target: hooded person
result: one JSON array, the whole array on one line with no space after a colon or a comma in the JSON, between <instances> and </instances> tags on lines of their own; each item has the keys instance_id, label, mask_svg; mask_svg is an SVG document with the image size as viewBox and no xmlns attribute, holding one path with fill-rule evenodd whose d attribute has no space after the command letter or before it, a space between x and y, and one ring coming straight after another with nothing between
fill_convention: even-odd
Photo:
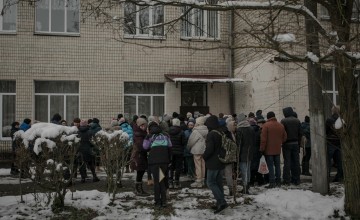
<instances>
[{"instance_id":1,"label":"hooded person","mask_svg":"<svg viewBox=\"0 0 360 220\"><path fill-rule=\"evenodd\" d=\"M26 117L21 125L20 124L19 130L21 130L25 132L29 129L30 129L31 125L31 119L27 118Z\"/></svg>"},{"instance_id":2,"label":"hooded person","mask_svg":"<svg viewBox=\"0 0 360 220\"><path fill-rule=\"evenodd\" d=\"M256 138L254 129L251 127L249 122L246 118L246 117L243 113L239 113L237 117L237 124L238 122L236 133L236 142L239 147L240 151L239 156L239 166L241 173L243 184L243 188L242 193L244 194L248 194L249 185L250 179L250 171L251 161L256 148Z\"/></svg>"},{"instance_id":3,"label":"hooded person","mask_svg":"<svg viewBox=\"0 0 360 220\"><path fill-rule=\"evenodd\" d=\"M228 205L224 197L223 180L223 171L225 167L225 164L221 162L219 158L219 154L221 153L222 137L220 133L215 131L219 131L219 125L218 116L212 115L207 118L204 125L208 128L209 132L206 137L206 142L205 140L206 146L203 155L207 169L207 185L212 192L216 201L216 205L215 209L214 214L220 213L220 212L228 207Z\"/></svg>"},{"instance_id":4,"label":"hooded person","mask_svg":"<svg viewBox=\"0 0 360 220\"><path fill-rule=\"evenodd\" d=\"M163 134L162 130L158 123L153 121L149 123L148 129L149 133L143 142L143 148L149 151L148 162L149 168L153 176L154 182L154 193L155 207L166 207L166 197L168 185L168 166L170 162L170 157L171 153L170 151L172 144L169 137L165 134Z\"/></svg>"},{"instance_id":5,"label":"hooded person","mask_svg":"<svg viewBox=\"0 0 360 220\"><path fill-rule=\"evenodd\" d=\"M94 160L93 151L92 152L93 146L90 140L93 136L92 132L89 129L88 123L87 120L81 120L80 125L78 129L78 135L80 139L80 142L78 151L80 155L78 158L79 161L82 161L80 168L79 168L81 176L81 182L85 184L86 172L86 167L90 170L93 176L93 182L98 182L99 180L95 172Z\"/></svg>"},{"instance_id":6,"label":"hooded person","mask_svg":"<svg viewBox=\"0 0 360 220\"><path fill-rule=\"evenodd\" d=\"M51 123L61 125L61 122L62 118L60 114L59 113L55 113L52 118L51 121Z\"/></svg>"},{"instance_id":7,"label":"hooded person","mask_svg":"<svg viewBox=\"0 0 360 220\"><path fill-rule=\"evenodd\" d=\"M302 133L301 124L300 120L296 118L293 110L291 107L287 107L282 110L285 118L281 120L281 124L285 127L285 130L287 134L287 138L285 142L282 146L282 151L284 160L283 175L283 182L286 186L291 183L298 185L300 184L300 161L299 156L300 148L302 137Z\"/></svg>"},{"instance_id":8,"label":"hooded person","mask_svg":"<svg viewBox=\"0 0 360 220\"><path fill-rule=\"evenodd\" d=\"M185 134L183 130L180 126L181 122L178 118L174 118L172 121L172 125L169 129L169 134L172 144L172 154L170 171L169 186L171 188L179 188L180 186L180 175L183 168L184 152L185 147L186 145L186 141Z\"/></svg>"}]
</instances>

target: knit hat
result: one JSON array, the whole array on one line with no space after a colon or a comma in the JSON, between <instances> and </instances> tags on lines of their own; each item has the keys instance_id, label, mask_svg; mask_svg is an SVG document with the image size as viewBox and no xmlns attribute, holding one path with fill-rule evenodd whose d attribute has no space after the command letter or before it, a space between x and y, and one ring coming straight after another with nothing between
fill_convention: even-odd
<instances>
[{"instance_id":1,"label":"knit hat","mask_svg":"<svg viewBox=\"0 0 360 220\"><path fill-rule=\"evenodd\" d=\"M93 117L92 122L95 123L99 124L99 122L100 122L98 118L94 118Z\"/></svg>"},{"instance_id":2,"label":"knit hat","mask_svg":"<svg viewBox=\"0 0 360 220\"><path fill-rule=\"evenodd\" d=\"M112 128L113 127L120 125L118 124L120 123L116 120L112 120L110 124Z\"/></svg>"},{"instance_id":3,"label":"knit hat","mask_svg":"<svg viewBox=\"0 0 360 220\"><path fill-rule=\"evenodd\" d=\"M138 118L136 122L137 126L139 126L140 128L140 126L145 124L146 125L147 125L147 121L143 118Z\"/></svg>"},{"instance_id":4,"label":"knit hat","mask_svg":"<svg viewBox=\"0 0 360 220\"><path fill-rule=\"evenodd\" d=\"M180 120L178 118L174 118L172 121L172 125L175 126L180 126Z\"/></svg>"},{"instance_id":5,"label":"knit hat","mask_svg":"<svg viewBox=\"0 0 360 220\"><path fill-rule=\"evenodd\" d=\"M206 120L207 119L203 116L199 116L201 117L196 118L196 124L199 125L204 125L204 124Z\"/></svg>"},{"instance_id":6,"label":"knit hat","mask_svg":"<svg viewBox=\"0 0 360 220\"><path fill-rule=\"evenodd\" d=\"M238 114L237 118L237 122L240 122L246 120L246 117L244 113L239 113L241 114Z\"/></svg>"},{"instance_id":7,"label":"knit hat","mask_svg":"<svg viewBox=\"0 0 360 220\"><path fill-rule=\"evenodd\" d=\"M83 127L88 125L88 121L86 120L81 120L80 125L81 126Z\"/></svg>"},{"instance_id":8,"label":"knit hat","mask_svg":"<svg viewBox=\"0 0 360 220\"><path fill-rule=\"evenodd\" d=\"M191 112L187 112L186 117L188 118L192 117L192 113Z\"/></svg>"}]
</instances>

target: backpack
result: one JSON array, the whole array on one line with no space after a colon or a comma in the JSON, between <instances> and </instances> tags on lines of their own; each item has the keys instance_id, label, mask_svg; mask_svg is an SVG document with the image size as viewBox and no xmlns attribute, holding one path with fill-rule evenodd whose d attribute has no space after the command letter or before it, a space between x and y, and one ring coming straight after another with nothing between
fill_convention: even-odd
<instances>
[{"instance_id":1,"label":"backpack","mask_svg":"<svg viewBox=\"0 0 360 220\"><path fill-rule=\"evenodd\" d=\"M238 147L236 143L226 136L225 133L214 130L217 133L221 135L222 139L221 149L219 154L218 156L219 160L223 163L232 163L237 162L238 151Z\"/></svg>"}]
</instances>

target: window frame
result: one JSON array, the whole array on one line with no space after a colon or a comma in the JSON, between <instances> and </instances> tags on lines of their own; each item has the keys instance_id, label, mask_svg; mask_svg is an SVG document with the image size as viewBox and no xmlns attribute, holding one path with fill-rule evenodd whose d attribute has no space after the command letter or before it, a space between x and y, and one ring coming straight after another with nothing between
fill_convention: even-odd
<instances>
[{"instance_id":1,"label":"window frame","mask_svg":"<svg viewBox=\"0 0 360 220\"><path fill-rule=\"evenodd\" d=\"M353 4L351 21L354 22L360 22L360 0L354 0ZM320 18L323 20L330 20L330 16L328 11L324 6L320 5ZM355 17L354 18L354 13L357 13L357 16ZM357 4L357 8L355 7Z\"/></svg>"},{"instance_id":2,"label":"window frame","mask_svg":"<svg viewBox=\"0 0 360 220\"><path fill-rule=\"evenodd\" d=\"M334 105L338 105L336 97L339 95L338 90L336 90L336 69L335 67L331 67L331 90L325 90L323 87L322 92L322 93L326 95L331 95L331 101L332 101Z\"/></svg>"},{"instance_id":3,"label":"window frame","mask_svg":"<svg viewBox=\"0 0 360 220\"><path fill-rule=\"evenodd\" d=\"M153 28L151 28L154 24L153 25L153 20L154 8L159 6L148 6L149 8L149 15L148 19L149 23L149 33L147 34L141 34L140 31L140 9L138 9L142 6L136 5L135 6L135 11L136 15L135 28L136 32L137 33L133 34L126 33L125 28L126 27L123 28L124 36L125 38L129 38L148 39L159 39L161 40L166 39L165 32L165 30L164 29L162 35L153 35ZM165 21L165 15L166 11L165 10L165 6L161 6L163 7L163 24ZM126 7L124 7L123 13L125 14ZM125 2L125 4L133 4L130 2Z\"/></svg>"},{"instance_id":4,"label":"window frame","mask_svg":"<svg viewBox=\"0 0 360 220\"><path fill-rule=\"evenodd\" d=\"M211 11L193 8L189 11L187 15L190 16L191 21L190 21L188 25L190 26L191 24L191 36L187 36L183 35L184 31L183 29L184 27L184 22L187 22L187 20L182 19L181 25L180 38L183 40L197 40L216 41L220 41L221 39L220 34L221 36L221 30L220 32L221 26L220 11L215 11L217 16L217 36L213 37L207 36L196 36L195 33L196 27L195 23L196 15L195 10L199 10L203 11L204 15L203 20L203 27L201 30L207 30L208 28L208 15ZM182 7L183 12L187 11L186 7ZM203 32L206 33L205 31Z\"/></svg>"},{"instance_id":5,"label":"window frame","mask_svg":"<svg viewBox=\"0 0 360 220\"><path fill-rule=\"evenodd\" d=\"M0 133L0 140L4 140L6 141L11 140L11 137L3 137L3 119L2 121L3 115L3 97L6 96L15 96L15 109L13 122L14 121L16 120L16 81L12 80L3 80L6 81L11 81L15 82L15 92L0 92Z\"/></svg>"},{"instance_id":6,"label":"window frame","mask_svg":"<svg viewBox=\"0 0 360 220\"><path fill-rule=\"evenodd\" d=\"M48 22L49 22L48 26L49 30L47 31L41 31L37 30L36 26L37 20L37 11L36 13L37 7L35 2L35 6L34 8L35 12L35 18L34 23L35 21L34 28L34 34L39 35L55 35L62 36L60 35L67 36L80 36L81 25L80 18L81 5L80 1L82 0L78 0L79 2L79 9L78 7L79 13L78 11L79 19L79 31L77 32L67 32L67 8L67 4L68 0L64 0L64 32L59 32L51 31L51 15L52 11L51 8L51 4L52 0L44 0L49 2L49 9L48 7L49 15Z\"/></svg>"},{"instance_id":7,"label":"window frame","mask_svg":"<svg viewBox=\"0 0 360 220\"><path fill-rule=\"evenodd\" d=\"M34 81L34 102L33 107L34 111L34 116L35 120L39 120L36 118L35 119L36 113L36 101L35 103L36 96L47 96L47 122L50 122L53 115L51 115L51 97L54 96L58 96L63 97L64 102L63 105L63 112L62 118L66 120L67 112L67 97L70 96L77 96L79 101L78 104L78 112L77 117L80 117L80 88L78 93L61 93L57 92L53 93L49 92L35 92L35 83L37 82L41 82L41 80L39 81ZM78 86L80 87L80 86L80 82ZM67 81L63 81L61 82L65 82Z\"/></svg>"},{"instance_id":8,"label":"window frame","mask_svg":"<svg viewBox=\"0 0 360 220\"><path fill-rule=\"evenodd\" d=\"M15 4L15 7L14 5L16 11L14 12L16 13L15 16L16 17L15 20L15 30L3 30L3 17L4 16L0 15L0 34L16 34L17 30L17 15L18 11L17 8L17 4ZM5 0L0 0L0 9L3 9L4 5L4 1L7 1Z\"/></svg>"},{"instance_id":9,"label":"window frame","mask_svg":"<svg viewBox=\"0 0 360 220\"><path fill-rule=\"evenodd\" d=\"M138 115L143 113L139 113L139 97L150 97L150 115L148 115L146 116L154 115L154 97L162 97L164 98L163 102L164 104L163 108L164 110L163 114L165 113L165 88L164 89L163 93L126 93L125 90L125 84L128 83L133 83L129 81L130 82L124 82L123 103L124 103L123 107L123 111L125 115L130 118L132 117L132 115L128 115L127 116L128 112L125 112L125 97L135 97L135 114ZM154 83L158 84L162 84L165 87L165 83L151 82L139 82L141 83L150 84ZM158 115L158 116L162 116L163 115Z\"/></svg>"}]
</instances>

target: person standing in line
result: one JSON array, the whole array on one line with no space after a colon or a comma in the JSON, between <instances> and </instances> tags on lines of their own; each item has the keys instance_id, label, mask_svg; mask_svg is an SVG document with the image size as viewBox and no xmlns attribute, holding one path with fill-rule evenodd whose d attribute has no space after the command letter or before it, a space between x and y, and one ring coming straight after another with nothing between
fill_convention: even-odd
<instances>
[{"instance_id":1,"label":"person standing in line","mask_svg":"<svg viewBox=\"0 0 360 220\"><path fill-rule=\"evenodd\" d=\"M193 154L192 155L187 145L188 141L190 136L192 132L194 127L195 121L194 119L190 119L187 123L187 125L188 129L184 131L186 142L186 146L184 149L184 153L185 161L187 169L187 176L192 180L194 179L195 175L195 168Z\"/></svg>"},{"instance_id":2,"label":"person standing in line","mask_svg":"<svg viewBox=\"0 0 360 220\"><path fill-rule=\"evenodd\" d=\"M26 118L22 121L24 122L20 125L19 130L21 130L25 132L29 129L31 128L31 119L27 118Z\"/></svg>"},{"instance_id":3,"label":"person standing in line","mask_svg":"<svg viewBox=\"0 0 360 220\"><path fill-rule=\"evenodd\" d=\"M143 190L143 185L142 180L145 173L148 169L148 163L147 152L148 151L143 148L143 142L147 135L147 128L148 124L146 120L143 118L138 118L136 122L136 126L134 126L134 134L133 139L134 143L132 151L131 158L130 166L132 170L136 170L135 194L141 196L148 196L149 194Z\"/></svg>"},{"instance_id":4,"label":"person standing in line","mask_svg":"<svg viewBox=\"0 0 360 220\"><path fill-rule=\"evenodd\" d=\"M170 162L171 149L172 145L170 139L167 135L163 134L161 127L154 121L149 123L148 130L148 134L143 143L143 148L149 151L148 162L149 167L153 176L154 182L154 192L155 208L163 207L164 209L167 205L167 201L168 173L168 166Z\"/></svg>"},{"instance_id":5,"label":"person standing in line","mask_svg":"<svg viewBox=\"0 0 360 220\"><path fill-rule=\"evenodd\" d=\"M341 144L340 138L335 128L335 123L337 119L338 121L340 110L341 109L337 106L333 106L331 110L332 114L326 121L325 126L326 124L326 140L327 144L328 162L328 174L330 178L330 174L331 168L332 166L331 159L333 159L337 166L337 173L335 177L332 181L333 182L342 182L344 177L342 166Z\"/></svg>"},{"instance_id":6,"label":"person standing in line","mask_svg":"<svg viewBox=\"0 0 360 220\"><path fill-rule=\"evenodd\" d=\"M254 186L256 181L259 187L260 186L264 184L265 184L265 182L263 174L259 173L258 171L260 160L262 156L262 154L260 151L260 143L261 131L262 127L265 122L265 120L264 119L260 119L256 122L254 118L254 117L250 118L249 117L249 122L252 128L254 129L255 133L255 145L256 149L255 149L253 157L251 161L250 181L250 186Z\"/></svg>"},{"instance_id":7,"label":"person standing in line","mask_svg":"<svg viewBox=\"0 0 360 220\"><path fill-rule=\"evenodd\" d=\"M229 189L229 196L235 195L234 194L234 174L236 175L236 171L234 172L234 165L237 165L234 163L227 163L229 164L225 164L224 173L227 185ZM226 136L230 139L236 143L236 129L237 123L231 118L230 120L226 120L225 123L226 123L226 127L223 130ZM218 122L221 124L221 121Z\"/></svg>"},{"instance_id":8,"label":"person standing in line","mask_svg":"<svg viewBox=\"0 0 360 220\"><path fill-rule=\"evenodd\" d=\"M246 120L246 116L242 113L237 116L236 142L239 147L240 150L239 155L239 166L241 173L243 185L243 188L242 193L245 194L249 194L250 170L251 160L255 151L256 147L255 146L255 131L252 129L248 120Z\"/></svg>"},{"instance_id":9,"label":"person standing in line","mask_svg":"<svg viewBox=\"0 0 360 220\"><path fill-rule=\"evenodd\" d=\"M284 161L283 174L283 184L288 185L291 183L295 185L300 185L300 164L299 155L302 136L301 122L295 116L293 109L291 107L287 107L282 110L285 118L280 121L284 126L285 130L287 134L287 141L283 144L282 149Z\"/></svg>"},{"instance_id":10,"label":"person standing in line","mask_svg":"<svg viewBox=\"0 0 360 220\"><path fill-rule=\"evenodd\" d=\"M16 166L16 152L17 144L14 136L15 132L19 131L20 123L16 121L11 124L11 130L10 134L12 141L12 152L13 156L12 161L10 174L13 175L18 175L19 173L19 171L17 167Z\"/></svg>"},{"instance_id":11,"label":"person standing in line","mask_svg":"<svg viewBox=\"0 0 360 220\"><path fill-rule=\"evenodd\" d=\"M100 181L95 172L95 167L94 158L92 150L93 146L90 141L93 136L89 128L88 124L86 120L81 120L79 130L77 135L81 138L79 148L79 156L78 160L80 164L80 168L81 180L82 183L85 183L86 179L86 168L87 166L90 170L93 176L93 182L97 182Z\"/></svg>"},{"instance_id":12,"label":"person standing in line","mask_svg":"<svg viewBox=\"0 0 360 220\"><path fill-rule=\"evenodd\" d=\"M260 143L260 150L265 157L268 166L269 172L269 184L266 188L273 188L281 185L281 176L280 157L282 144L287 140L287 134L283 125L277 121L276 117L274 112L271 111L267 113L267 119L266 123L262 125ZM274 169L275 166L275 171Z\"/></svg>"},{"instance_id":13,"label":"person standing in line","mask_svg":"<svg viewBox=\"0 0 360 220\"><path fill-rule=\"evenodd\" d=\"M177 117L172 120L172 125L169 129L169 133L172 144L172 155L170 172L169 187L172 188L176 188L174 189L180 188L180 175L183 168L184 154L184 150L186 143L185 135L184 132L180 126L180 121Z\"/></svg>"},{"instance_id":14,"label":"person standing in line","mask_svg":"<svg viewBox=\"0 0 360 220\"><path fill-rule=\"evenodd\" d=\"M311 147L310 128L310 118L309 116L305 116L305 120L304 121L301 125L302 131L305 138L304 154L302 160L302 175L308 176L312 176L311 175L309 171L311 155Z\"/></svg>"},{"instance_id":15,"label":"person standing in line","mask_svg":"<svg viewBox=\"0 0 360 220\"><path fill-rule=\"evenodd\" d=\"M223 182L222 181L224 172L225 164L220 161L219 157L220 151L221 153L222 138L221 134L215 131L219 131L219 122L217 116L211 114L206 120L204 125L208 127L209 132L206 137L206 146L205 151L203 155L207 169L207 185L212 192L216 201L216 206L212 208L214 209L214 214L218 214L228 207L227 203L224 196Z\"/></svg>"},{"instance_id":16,"label":"person standing in line","mask_svg":"<svg viewBox=\"0 0 360 220\"><path fill-rule=\"evenodd\" d=\"M196 181L189 186L196 188L200 188L204 186L205 174L205 162L203 158L203 154L205 150L206 145L205 143L206 137L208 133L208 128L204 125L206 118L203 116L199 116L201 117L196 118L196 122L192 132L187 143L187 146L190 151L193 155L194 163L195 165Z\"/></svg>"}]
</instances>

